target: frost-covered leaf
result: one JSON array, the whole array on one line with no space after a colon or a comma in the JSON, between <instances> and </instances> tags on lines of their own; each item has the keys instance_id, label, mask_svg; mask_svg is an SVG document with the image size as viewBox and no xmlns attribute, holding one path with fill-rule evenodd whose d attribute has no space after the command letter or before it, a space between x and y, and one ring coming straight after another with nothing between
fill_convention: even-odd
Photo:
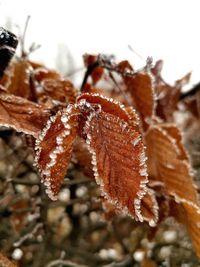
<instances>
[{"instance_id":1,"label":"frost-covered leaf","mask_svg":"<svg viewBox=\"0 0 200 267\"><path fill-rule=\"evenodd\" d=\"M30 81L31 77L31 73L33 72L33 69L29 62L25 59L20 59L18 60L13 62L6 71L5 75L2 79L1 84L6 88L9 93L18 96L25 98L29 100L33 100L35 97L32 90L31 86L32 86Z\"/></svg>"},{"instance_id":2,"label":"frost-covered leaf","mask_svg":"<svg viewBox=\"0 0 200 267\"><path fill-rule=\"evenodd\" d=\"M46 127L42 131L39 137L36 141L36 151L35 164L38 168L42 178L42 180L47 188L46 191L50 198L55 200L62 184L70 159L74 141L76 137L77 133L77 110L75 106L69 105L67 108L57 112L57 114L48 121Z\"/></svg>"},{"instance_id":3,"label":"frost-covered leaf","mask_svg":"<svg viewBox=\"0 0 200 267\"><path fill-rule=\"evenodd\" d=\"M39 133L44 126L48 118L49 118L50 112L42 107L42 106L34 103L23 98L12 95L7 93L3 91L0 91L0 125L13 128L17 131L32 135L37 137Z\"/></svg>"},{"instance_id":4,"label":"frost-covered leaf","mask_svg":"<svg viewBox=\"0 0 200 267\"><path fill-rule=\"evenodd\" d=\"M76 98L76 93L72 83L67 80L55 79L44 79L41 84L42 90L43 90L45 95L49 97L50 97L50 99L59 101L60 102L68 104L69 103L74 103Z\"/></svg>"},{"instance_id":5,"label":"frost-covered leaf","mask_svg":"<svg viewBox=\"0 0 200 267\"><path fill-rule=\"evenodd\" d=\"M155 125L149 129L146 135L146 139L148 160L148 172L151 178L158 180L163 182L166 188L167 194L174 196L177 201L189 203L194 206L198 208L199 204L195 185L193 181L193 175L190 163L186 152L181 141L181 135L178 129L175 129L174 125L163 126L161 125Z\"/></svg>"},{"instance_id":6,"label":"frost-covered leaf","mask_svg":"<svg viewBox=\"0 0 200 267\"><path fill-rule=\"evenodd\" d=\"M123 78L125 83L127 87L128 92L131 94L135 108L139 113L140 114L145 127L149 122L154 114L155 108L155 100L153 84L151 75L148 71L144 69L145 70L139 71L136 73L131 77L124 76ZM133 70L132 69L129 65L129 70ZM127 70L127 65L126 68Z\"/></svg>"},{"instance_id":7,"label":"frost-covered leaf","mask_svg":"<svg viewBox=\"0 0 200 267\"><path fill-rule=\"evenodd\" d=\"M151 189L148 188L146 193L141 202L141 214L144 219L149 222L149 225L153 227L157 225L156 224L158 220L158 206L157 201L155 196L155 192Z\"/></svg>"},{"instance_id":8,"label":"frost-covered leaf","mask_svg":"<svg viewBox=\"0 0 200 267\"><path fill-rule=\"evenodd\" d=\"M136 113L135 115L135 127L133 121L129 122L129 119L132 119L124 107L110 99L97 95L83 94L78 100L78 105L82 114L87 117L84 127L84 132L86 136L86 142L92 155L92 159L93 169L96 181L101 186L102 194L121 211L130 215L136 219L136 220L143 221L144 219L141 213L141 201L146 193L147 189L146 185L148 181L146 169L146 160L143 142L140 134L138 130L138 122Z\"/></svg>"}]
</instances>

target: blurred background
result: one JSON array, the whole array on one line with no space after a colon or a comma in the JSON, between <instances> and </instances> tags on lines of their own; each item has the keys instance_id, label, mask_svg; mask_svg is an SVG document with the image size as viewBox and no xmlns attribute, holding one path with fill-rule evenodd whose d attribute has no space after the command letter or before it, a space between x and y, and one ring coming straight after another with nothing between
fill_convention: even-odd
<instances>
[{"instance_id":1,"label":"blurred background","mask_svg":"<svg viewBox=\"0 0 200 267\"><path fill-rule=\"evenodd\" d=\"M129 0L122 1L106 0L97 1L87 0L83 1L79 0L65 0L49 1L6 0L0 2L0 25L11 29L14 33L19 34L19 30L23 31L27 16L30 15L31 19L29 24L25 42L27 48L34 42L41 45L40 49L34 52L31 56L32 59L41 61L49 67L55 67L65 73L70 69L69 62L69 58L73 59L73 68L78 69L83 66L82 57L83 53L104 53L116 55L118 60L125 59L129 59L134 66L139 67L144 65L147 57L152 56L154 60L164 59L163 77L170 83L179 78L188 72L192 70L192 77L190 85L199 82L200 64L199 65L200 51L200 40L198 36L200 22L199 9L199 1L195 0L174 1L144 0L137 1Z\"/></svg>"}]
</instances>

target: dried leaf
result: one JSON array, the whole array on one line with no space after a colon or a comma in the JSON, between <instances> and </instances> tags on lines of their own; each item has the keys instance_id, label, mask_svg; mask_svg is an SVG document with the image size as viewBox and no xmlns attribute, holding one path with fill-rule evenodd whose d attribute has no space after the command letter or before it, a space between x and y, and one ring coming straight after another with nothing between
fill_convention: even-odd
<instances>
[{"instance_id":1,"label":"dried leaf","mask_svg":"<svg viewBox=\"0 0 200 267\"><path fill-rule=\"evenodd\" d=\"M73 152L78 165L83 173L87 176L93 179L95 179L94 178L91 161L91 155L88 149L86 144L81 138L77 138L75 142L74 143Z\"/></svg>"},{"instance_id":2,"label":"dried leaf","mask_svg":"<svg viewBox=\"0 0 200 267\"><path fill-rule=\"evenodd\" d=\"M78 116L76 107L70 104L67 108L57 112L57 114L48 121L46 126L41 133L39 137L36 141L36 151L35 164L38 168L41 175L42 180L47 188L46 191L49 196L52 200L55 200L62 184L70 159L74 141L76 137L77 133L77 122Z\"/></svg>"},{"instance_id":3,"label":"dried leaf","mask_svg":"<svg viewBox=\"0 0 200 267\"><path fill-rule=\"evenodd\" d=\"M35 137L37 137L39 133L44 126L50 114L50 112L42 107L42 106L34 103L23 98L19 97L0 91L0 125L13 128L17 131L32 135Z\"/></svg>"},{"instance_id":4,"label":"dried leaf","mask_svg":"<svg viewBox=\"0 0 200 267\"><path fill-rule=\"evenodd\" d=\"M3 267L18 267L6 257L0 253L0 266Z\"/></svg>"},{"instance_id":5,"label":"dried leaf","mask_svg":"<svg viewBox=\"0 0 200 267\"><path fill-rule=\"evenodd\" d=\"M30 78L33 71L32 67L28 61L24 59L19 59L11 64L7 70L1 82L5 87L9 93L18 96L25 98L29 100L33 100L35 97L31 88Z\"/></svg>"},{"instance_id":6,"label":"dried leaf","mask_svg":"<svg viewBox=\"0 0 200 267\"><path fill-rule=\"evenodd\" d=\"M156 111L157 115L161 117L163 119L169 121L173 121L173 114L177 107L179 100L180 100L181 92L182 87L188 83L190 79L191 75L191 73L189 73L179 80L176 81L174 86L172 86L163 81L163 80L160 75L160 79L159 80L157 76L156 78L155 87L155 91L157 95L157 104Z\"/></svg>"},{"instance_id":7,"label":"dried leaf","mask_svg":"<svg viewBox=\"0 0 200 267\"><path fill-rule=\"evenodd\" d=\"M30 206L30 204L28 200L23 198L18 198L20 199L15 200L14 204L11 204L10 210L13 211L14 211L11 216L11 222L13 227L15 231L19 234L21 230L25 227L25 223L27 222L27 210Z\"/></svg>"},{"instance_id":8,"label":"dried leaf","mask_svg":"<svg viewBox=\"0 0 200 267\"><path fill-rule=\"evenodd\" d=\"M148 160L148 171L151 177L155 179L163 182L166 188L167 194L174 196L176 200L182 203L189 203L194 206L198 209L199 205L196 188L193 179L193 174L191 168L191 166L184 148L180 140L181 135L178 129L174 130L174 126L163 127L162 125L157 125L150 128L146 135L147 150Z\"/></svg>"},{"instance_id":9,"label":"dried leaf","mask_svg":"<svg viewBox=\"0 0 200 267\"><path fill-rule=\"evenodd\" d=\"M145 128L146 128L154 114L155 108L155 99L152 78L149 73L145 70L138 72L134 75L131 77L124 76L123 78L125 83L127 87L128 93L129 91L131 95L136 109L139 113L140 114ZM133 69L129 67L130 71L131 70Z\"/></svg>"},{"instance_id":10,"label":"dried leaf","mask_svg":"<svg viewBox=\"0 0 200 267\"><path fill-rule=\"evenodd\" d=\"M191 76L192 73L190 72L185 75L180 79L175 82L175 86L178 87L182 88L184 86L190 82Z\"/></svg>"},{"instance_id":11,"label":"dried leaf","mask_svg":"<svg viewBox=\"0 0 200 267\"><path fill-rule=\"evenodd\" d=\"M173 114L177 107L177 104L179 100L181 92L180 89L180 87L171 86L167 84L161 84L157 86L156 87L157 96L157 101L156 114L163 119L167 121L173 121Z\"/></svg>"},{"instance_id":12,"label":"dried leaf","mask_svg":"<svg viewBox=\"0 0 200 267\"><path fill-rule=\"evenodd\" d=\"M91 74L92 82L94 86L102 77L104 72L104 69L101 67L97 66L98 67L95 67ZM89 67L94 64L97 60L97 56L95 55L91 55L85 54L84 57L84 62L87 67Z\"/></svg>"},{"instance_id":13,"label":"dried leaf","mask_svg":"<svg viewBox=\"0 0 200 267\"><path fill-rule=\"evenodd\" d=\"M148 188L147 192L143 198L141 202L141 213L143 217L146 221L148 221L150 226L155 227L158 220L158 206L157 201L155 196L155 192L151 189Z\"/></svg>"},{"instance_id":14,"label":"dried leaf","mask_svg":"<svg viewBox=\"0 0 200 267\"><path fill-rule=\"evenodd\" d=\"M83 94L78 100L78 105L82 114L88 117L86 123L85 121L84 131L87 137L86 142L92 155L92 160L94 175L97 182L101 187L102 193L116 208L124 212L135 218L136 220L143 221L144 219L141 213L141 201L146 193L147 190L146 185L148 181L145 162L146 160L143 143L139 132L138 131L138 120L134 122L136 126L131 122L130 124L128 119L132 119L124 107L115 102L111 99L97 95L93 95ZM136 113L134 118L137 118Z\"/></svg>"},{"instance_id":15,"label":"dried leaf","mask_svg":"<svg viewBox=\"0 0 200 267\"><path fill-rule=\"evenodd\" d=\"M75 103L76 95L76 93L74 88L71 82L67 81L69 80L44 79L41 84L42 88L44 91L45 95L47 95L51 99L68 104L69 103Z\"/></svg>"},{"instance_id":16,"label":"dried leaf","mask_svg":"<svg viewBox=\"0 0 200 267\"><path fill-rule=\"evenodd\" d=\"M41 66L37 67L36 68L35 63L31 62L31 64L35 70L34 71L34 78L39 82L40 82L45 79L53 79L57 80L61 79L61 77L59 73L54 70L50 70L44 67L39 67Z\"/></svg>"},{"instance_id":17,"label":"dried leaf","mask_svg":"<svg viewBox=\"0 0 200 267\"><path fill-rule=\"evenodd\" d=\"M187 229L190 236L197 255L200 259L200 230L199 232L200 226L200 212L198 209L191 205L187 203L184 203L180 204L173 201L170 201L170 215L171 215L180 223L186 226Z\"/></svg>"}]
</instances>

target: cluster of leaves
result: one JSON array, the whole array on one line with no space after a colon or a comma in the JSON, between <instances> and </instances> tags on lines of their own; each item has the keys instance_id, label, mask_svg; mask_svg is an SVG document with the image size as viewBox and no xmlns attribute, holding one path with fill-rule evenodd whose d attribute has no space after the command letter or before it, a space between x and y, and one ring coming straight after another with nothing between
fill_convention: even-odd
<instances>
[{"instance_id":1,"label":"cluster of leaves","mask_svg":"<svg viewBox=\"0 0 200 267\"><path fill-rule=\"evenodd\" d=\"M47 195L53 200L57 200L58 195L65 182L64 178L70 164L76 164L80 172L98 184L101 192L101 202L107 219L112 220L115 214L132 217L137 224L148 224L149 234L153 238L164 220L173 216L177 221L186 226L194 246L197 256L200 257L200 205L198 197L198 188L194 181L194 173L190 159L183 143L183 136L188 124L194 121L198 125L199 113L194 111L198 110L198 100L193 96L188 102L188 96L182 96L182 87L189 82L190 73L175 82L173 86L166 83L161 76L162 66L162 61L158 61L154 66L150 58L141 70L135 70L127 60L117 63L110 57L103 55L85 55L84 60L86 68L85 76L80 90L76 89L70 81L65 79L57 72L30 60L24 55L13 60L0 80L0 123L3 132L8 127L25 135L27 150L32 149L34 156L34 165L37 169L46 190ZM183 111L188 113L187 122L181 123L182 130L177 125L177 113ZM19 208L27 208L27 202L18 203Z\"/></svg>"}]
</instances>

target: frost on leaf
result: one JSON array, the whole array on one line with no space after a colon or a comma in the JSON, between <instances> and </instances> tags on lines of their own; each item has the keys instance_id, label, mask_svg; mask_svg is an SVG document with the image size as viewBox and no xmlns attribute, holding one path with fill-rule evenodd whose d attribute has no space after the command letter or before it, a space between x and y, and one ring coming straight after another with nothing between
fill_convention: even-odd
<instances>
[{"instance_id":1,"label":"frost on leaf","mask_svg":"<svg viewBox=\"0 0 200 267\"><path fill-rule=\"evenodd\" d=\"M34 103L23 98L8 94L4 91L0 91L0 126L10 127L15 129L16 131L21 132L32 135L35 137L37 137L39 133L44 126L48 118L49 118L50 112L42 107L42 106Z\"/></svg>"},{"instance_id":2,"label":"frost on leaf","mask_svg":"<svg viewBox=\"0 0 200 267\"><path fill-rule=\"evenodd\" d=\"M48 96L50 99L60 101L58 102L67 103L74 103L76 98L76 93L72 83L66 80L58 79L44 79L41 84L42 89L44 93L44 95Z\"/></svg>"},{"instance_id":3,"label":"frost on leaf","mask_svg":"<svg viewBox=\"0 0 200 267\"><path fill-rule=\"evenodd\" d=\"M177 202L185 203L189 203L198 209L199 205L196 188L193 179L193 175L188 157L181 142L180 137L181 136L177 127L175 130L175 126L165 124L165 126L159 125L151 127L147 133L146 138L147 147L148 163L148 172L151 178L163 182L166 188L167 193L173 196Z\"/></svg>"},{"instance_id":4,"label":"frost on leaf","mask_svg":"<svg viewBox=\"0 0 200 267\"><path fill-rule=\"evenodd\" d=\"M1 83L6 89L8 93L25 98L29 100L33 100L35 96L34 97L33 92L31 89L31 82L30 84L31 74L33 70L33 69L29 62L27 60L23 59L19 59L11 64L7 70L1 81Z\"/></svg>"},{"instance_id":5,"label":"frost on leaf","mask_svg":"<svg viewBox=\"0 0 200 267\"><path fill-rule=\"evenodd\" d=\"M76 107L69 104L67 108L60 111L53 117L51 117L46 126L42 131L39 137L36 141L36 151L35 164L38 168L41 175L42 180L46 187L46 191L50 198L55 200L58 193L62 184L69 162L71 155L73 144L77 134L77 111Z\"/></svg>"},{"instance_id":6,"label":"frost on leaf","mask_svg":"<svg viewBox=\"0 0 200 267\"><path fill-rule=\"evenodd\" d=\"M143 221L144 219L141 213L141 201L146 193L147 189L146 185L148 181L147 174L144 147L140 133L138 132L137 121L135 122L136 126L134 127L133 123L129 123L129 114L123 106L115 102L111 99L96 95L92 95L84 94L78 100L78 105L82 114L87 114L87 119L85 123L84 130L86 137L86 142L92 155L92 162L95 179L101 187L102 194L119 210L135 218L136 220Z\"/></svg>"},{"instance_id":7,"label":"frost on leaf","mask_svg":"<svg viewBox=\"0 0 200 267\"><path fill-rule=\"evenodd\" d=\"M134 106L141 116L145 129L146 127L154 114L155 108L155 100L153 84L151 75L145 70L141 71L139 71L136 73L131 77L124 76L123 78L128 91L131 95L133 100ZM131 66L129 66L129 69L132 70Z\"/></svg>"},{"instance_id":8,"label":"frost on leaf","mask_svg":"<svg viewBox=\"0 0 200 267\"><path fill-rule=\"evenodd\" d=\"M141 202L141 214L145 220L149 222L149 225L153 227L156 226L156 225L158 221L158 206L157 201L155 196L155 192L151 189L148 188L147 192Z\"/></svg>"}]
</instances>

